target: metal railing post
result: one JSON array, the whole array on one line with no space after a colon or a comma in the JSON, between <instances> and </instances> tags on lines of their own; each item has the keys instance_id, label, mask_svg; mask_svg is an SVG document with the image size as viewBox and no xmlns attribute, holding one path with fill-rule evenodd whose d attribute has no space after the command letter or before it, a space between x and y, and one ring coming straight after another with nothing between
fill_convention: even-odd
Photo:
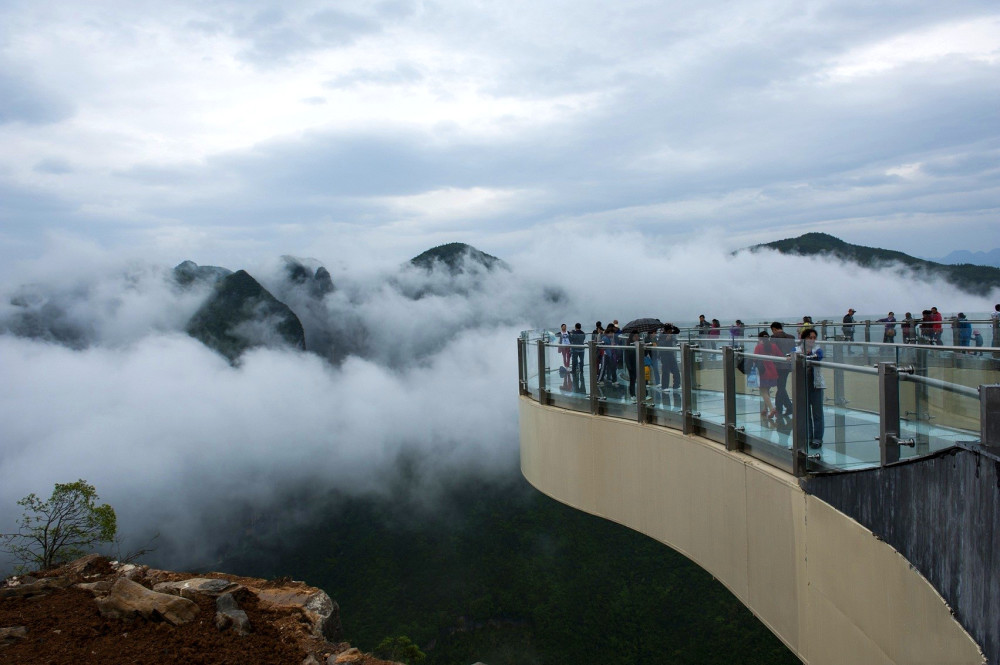
<instances>
[{"instance_id":1,"label":"metal railing post","mask_svg":"<svg viewBox=\"0 0 1000 665\"><path fill-rule=\"evenodd\" d=\"M793 353L792 358L792 393L793 415L792 448L792 466L793 476L802 477L806 475L807 470L809 411L806 381L807 374L805 356L801 353Z\"/></svg>"},{"instance_id":2,"label":"metal railing post","mask_svg":"<svg viewBox=\"0 0 1000 665\"><path fill-rule=\"evenodd\" d=\"M599 407L597 382L598 372L597 364L598 352L596 340L589 340L588 345L589 374L590 402L590 413L597 416Z\"/></svg>"},{"instance_id":3,"label":"metal railing post","mask_svg":"<svg viewBox=\"0 0 1000 665\"><path fill-rule=\"evenodd\" d=\"M539 339L537 345L538 378L539 390L539 403L544 405L548 403L546 396L546 379L545 356L545 344L544 339Z\"/></svg>"},{"instance_id":4,"label":"metal railing post","mask_svg":"<svg viewBox=\"0 0 1000 665\"><path fill-rule=\"evenodd\" d=\"M871 341L871 321L866 319L865 324L865 342L870 343Z\"/></svg>"},{"instance_id":5,"label":"metal railing post","mask_svg":"<svg viewBox=\"0 0 1000 665\"><path fill-rule=\"evenodd\" d=\"M824 319L821 323L821 339L824 341L828 339L828 321Z\"/></svg>"},{"instance_id":6,"label":"metal railing post","mask_svg":"<svg viewBox=\"0 0 1000 665\"><path fill-rule=\"evenodd\" d=\"M525 359L525 341L523 337L518 337L517 342L518 364L519 395L525 395L527 392L527 381Z\"/></svg>"},{"instance_id":7,"label":"metal railing post","mask_svg":"<svg viewBox=\"0 0 1000 665\"><path fill-rule=\"evenodd\" d=\"M693 420L693 384L694 346L688 343L681 343L681 379L682 429L683 434L690 434L694 431Z\"/></svg>"},{"instance_id":8,"label":"metal railing post","mask_svg":"<svg viewBox=\"0 0 1000 665\"><path fill-rule=\"evenodd\" d=\"M893 363L879 362L878 367L879 412L880 418L879 434L880 462L881 466L897 462L900 458L899 423L899 383L897 367Z\"/></svg>"},{"instance_id":9,"label":"metal railing post","mask_svg":"<svg viewBox=\"0 0 1000 665\"><path fill-rule=\"evenodd\" d=\"M727 345L723 350L723 384L725 431L725 441L726 449L731 451L739 449L739 440L736 422L737 417L736 406L736 348Z\"/></svg>"},{"instance_id":10,"label":"metal railing post","mask_svg":"<svg viewBox=\"0 0 1000 665\"><path fill-rule=\"evenodd\" d=\"M843 369L835 368L833 372L833 394L835 410L834 419L835 423L834 432L838 452L843 453L846 442L845 436L846 430L846 419L845 410L849 401L846 397L845 390L845 373ZM844 360L844 346L836 344L832 347L834 364L842 364Z\"/></svg>"},{"instance_id":11,"label":"metal railing post","mask_svg":"<svg viewBox=\"0 0 1000 665\"><path fill-rule=\"evenodd\" d=\"M978 388L980 392L981 430L981 443L986 446L1000 448L1000 384L992 384L990 385L982 385Z\"/></svg>"},{"instance_id":12,"label":"metal railing post","mask_svg":"<svg viewBox=\"0 0 1000 665\"><path fill-rule=\"evenodd\" d=\"M636 363L636 388L637 420L640 424L646 422L645 418L646 414L645 401L646 392L645 377L645 363L644 344L641 340L635 343Z\"/></svg>"}]
</instances>

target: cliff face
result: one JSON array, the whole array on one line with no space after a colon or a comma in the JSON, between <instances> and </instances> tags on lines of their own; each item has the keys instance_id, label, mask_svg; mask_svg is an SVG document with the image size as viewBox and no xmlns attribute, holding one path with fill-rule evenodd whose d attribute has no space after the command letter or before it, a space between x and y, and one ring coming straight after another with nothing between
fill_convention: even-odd
<instances>
[{"instance_id":1,"label":"cliff face","mask_svg":"<svg viewBox=\"0 0 1000 665\"><path fill-rule=\"evenodd\" d=\"M13 577L0 583L0 661L26 664L59 663L115 665L193 663L247 665L314 665L344 663L363 665L394 665L359 652L340 640L339 607L320 589L287 579L266 580L215 573L195 575L113 562L97 555L89 555L62 567L32 576Z\"/></svg>"}]
</instances>

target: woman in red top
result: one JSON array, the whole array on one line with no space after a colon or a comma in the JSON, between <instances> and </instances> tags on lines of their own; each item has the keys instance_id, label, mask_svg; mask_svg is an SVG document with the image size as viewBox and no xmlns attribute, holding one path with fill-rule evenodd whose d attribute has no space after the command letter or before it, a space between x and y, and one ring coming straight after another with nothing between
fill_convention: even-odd
<instances>
[{"instance_id":1,"label":"woman in red top","mask_svg":"<svg viewBox=\"0 0 1000 665\"><path fill-rule=\"evenodd\" d=\"M778 372L774 362L766 360L755 360L754 365L758 372L760 383L760 392L763 403L761 411L762 421L769 427L773 425L777 418L777 411L774 407L769 391L777 385ZM754 347L753 355L768 355L780 357L785 357L780 348L770 338L769 334L765 331L761 331L758 336L760 342Z\"/></svg>"}]
</instances>

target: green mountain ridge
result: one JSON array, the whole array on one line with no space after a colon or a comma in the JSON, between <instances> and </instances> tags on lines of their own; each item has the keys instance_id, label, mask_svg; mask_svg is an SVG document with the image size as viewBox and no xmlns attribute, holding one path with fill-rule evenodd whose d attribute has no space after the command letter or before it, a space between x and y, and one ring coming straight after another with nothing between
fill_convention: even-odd
<instances>
[{"instance_id":1,"label":"green mountain ridge","mask_svg":"<svg viewBox=\"0 0 1000 665\"><path fill-rule=\"evenodd\" d=\"M489 271L498 268L509 270L509 266L502 260L465 243L454 242L437 246L427 250L410 260L410 265L430 271L436 263L444 264L452 275L464 272L467 262L481 265Z\"/></svg>"},{"instance_id":2,"label":"green mountain ridge","mask_svg":"<svg viewBox=\"0 0 1000 665\"><path fill-rule=\"evenodd\" d=\"M942 279L966 292L986 297L993 289L1000 289L1000 268L969 264L943 264L911 256L902 252L848 243L830 234L814 232L791 238L756 245L747 249L752 252L770 249L789 255L829 257L874 269L889 269L900 266L910 270L916 278L923 280Z\"/></svg>"}]
</instances>

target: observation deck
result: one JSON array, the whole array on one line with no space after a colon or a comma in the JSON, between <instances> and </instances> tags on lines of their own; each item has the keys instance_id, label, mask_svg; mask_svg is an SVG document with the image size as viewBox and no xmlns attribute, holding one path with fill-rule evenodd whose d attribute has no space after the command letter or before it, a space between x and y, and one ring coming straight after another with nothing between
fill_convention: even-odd
<instances>
[{"instance_id":1,"label":"observation deck","mask_svg":"<svg viewBox=\"0 0 1000 665\"><path fill-rule=\"evenodd\" d=\"M1000 349L822 341L824 362L797 353L779 357L752 354L756 338L714 338L683 332L669 346L654 335L635 343L569 345L569 367L552 331L528 331L518 339L522 473L531 484L559 501L647 534L689 557L722 582L805 663L1000 663L1000 385ZM760 389L748 388L746 371L757 362L772 362L787 379L793 414L784 418L762 417ZM807 408L810 399L822 404L825 427L819 447ZM826 387L818 401L807 379L822 373ZM679 385L662 381L676 363ZM618 358L613 373L601 367L605 358ZM632 397L627 368L637 367Z\"/></svg>"}]
</instances>

